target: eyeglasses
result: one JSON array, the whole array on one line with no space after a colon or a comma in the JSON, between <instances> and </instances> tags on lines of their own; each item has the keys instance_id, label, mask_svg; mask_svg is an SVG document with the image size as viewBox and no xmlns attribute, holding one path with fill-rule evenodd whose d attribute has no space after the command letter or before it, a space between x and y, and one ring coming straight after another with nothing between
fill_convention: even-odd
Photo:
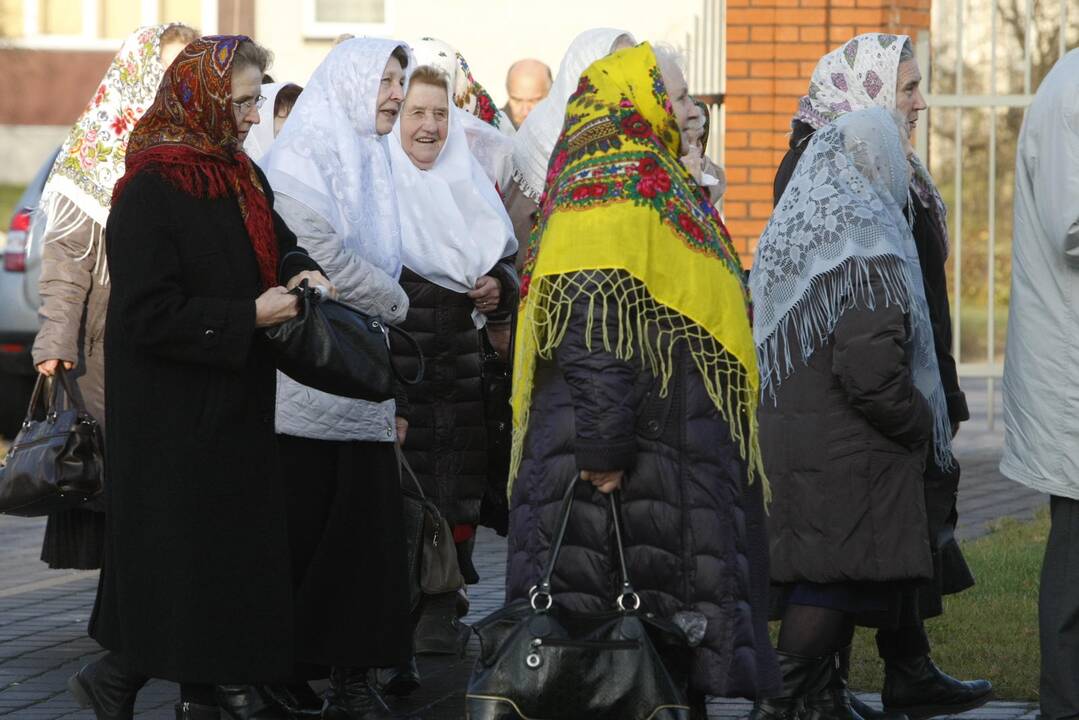
<instances>
[{"instance_id":1,"label":"eyeglasses","mask_svg":"<svg viewBox=\"0 0 1079 720\"><path fill-rule=\"evenodd\" d=\"M233 101L233 105L243 114L250 112L254 108L260 110L266 100L266 96L259 95L258 97L242 102Z\"/></svg>"}]
</instances>

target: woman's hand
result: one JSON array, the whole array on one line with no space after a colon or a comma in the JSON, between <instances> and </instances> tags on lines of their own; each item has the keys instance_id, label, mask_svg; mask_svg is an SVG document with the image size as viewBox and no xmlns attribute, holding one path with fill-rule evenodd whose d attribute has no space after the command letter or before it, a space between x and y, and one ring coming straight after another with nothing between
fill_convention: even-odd
<instances>
[{"instance_id":1,"label":"woman's hand","mask_svg":"<svg viewBox=\"0 0 1079 720\"><path fill-rule=\"evenodd\" d=\"M581 479L591 482L598 491L605 494L608 494L616 490L620 489L624 476L624 471L620 470L616 471L593 471L581 470L580 475Z\"/></svg>"},{"instance_id":2,"label":"woman's hand","mask_svg":"<svg viewBox=\"0 0 1079 720\"><path fill-rule=\"evenodd\" d=\"M52 377L56 372L58 365L62 362L65 370L72 370L75 366L75 362L57 359L50 359L37 364L36 367L38 373L47 377Z\"/></svg>"},{"instance_id":3,"label":"woman's hand","mask_svg":"<svg viewBox=\"0 0 1079 720\"><path fill-rule=\"evenodd\" d=\"M409 425L408 421L404 417L397 416L395 419L395 426L397 441L399 445L403 446L405 442Z\"/></svg>"},{"instance_id":4,"label":"woman's hand","mask_svg":"<svg viewBox=\"0 0 1079 720\"><path fill-rule=\"evenodd\" d=\"M307 270L296 274L287 283L287 289L291 290L299 285L302 281L306 279L310 287L322 287L328 298L336 300L338 297L338 292L336 288L322 272Z\"/></svg>"},{"instance_id":5,"label":"woman's hand","mask_svg":"<svg viewBox=\"0 0 1079 720\"><path fill-rule=\"evenodd\" d=\"M683 165L693 178L695 182L700 183L703 163L702 160L702 152L699 145L688 145L685 149L685 154L680 158Z\"/></svg>"},{"instance_id":6,"label":"woman's hand","mask_svg":"<svg viewBox=\"0 0 1079 720\"><path fill-rule=\"evenodd\" d=\"M468 297L472 299L477 310L482 313L489 314L497 310L501 299L501 282L493 276L486 275L478 279L474 289L467 293Z\"/></svg>"},{"instance_id":7,"label":"woman's hand","mask_svg":"<svg viewBox=\"0 0 1079 720\"><path fill-rule=\"evenodd\" d=\"M255 301L256 315L255 323L257 328L263 328L278 325L295 317L299 312L299 298L291 294L285 287L277 286L263 292Z\"/></svg>"}]
</instances>

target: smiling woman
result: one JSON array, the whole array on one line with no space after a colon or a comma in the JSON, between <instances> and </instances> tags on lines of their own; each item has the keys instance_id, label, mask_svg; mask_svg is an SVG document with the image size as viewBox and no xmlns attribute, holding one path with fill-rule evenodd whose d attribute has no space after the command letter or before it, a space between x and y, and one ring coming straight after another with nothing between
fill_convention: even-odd
<instances>
[{"instance_id":1,"label":"smiling woman","mask_svg":"<svg viewBox=\"0 0 1079 720\"><path fill-rule=\"evenodd\" d=\"M448 78L444 73L429 66L424 66L417 69L411 77L409 90L403 105L400 130L401 146L415 165L422 170L430 169L438 158L447 136L449 120Z\"/></svg>"}]
</instances>

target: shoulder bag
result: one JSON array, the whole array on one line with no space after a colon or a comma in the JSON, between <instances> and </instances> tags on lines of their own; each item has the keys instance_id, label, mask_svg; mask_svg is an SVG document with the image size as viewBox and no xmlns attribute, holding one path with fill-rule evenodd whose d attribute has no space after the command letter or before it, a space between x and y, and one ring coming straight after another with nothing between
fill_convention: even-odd
<instances>
[{"instance_id":1,"label":"shoulder bag","mask_svg":"<svg viewBox=\"0 0 1079 720\"><path fill-rule=\"evenodd\" d=\"M564 495L559 524L544 575L527 600L517 601L474 625L481 647L466 693L466 715L471 720L581 720L688 720L690 711L683 692L673 680L653 643L685 648L685 639L679 627L640 612L640 599L629 580L624 553L616 493L609 498L622 587L613 594L612 611L593 613L573 613L555 604L551 580L566 533L577 483L574 479Z\"/></svg>"},{"instance_id":2,"label":"shoulder bag","mask_svg":"<svg viewBox=\"0 0 1079 720\"><path fill-rule=\"evenodd\" d=\"M103 485L104 463L103 439L100 428L72 390L69 378L61 362L57 368L42 419L36 417L39 406L44 400L45 376L39 375L33 390L26 418L7 455L5 464L0 470L0 513L29 517L42 516L81 505L100 493Z\"/></svg>"}]
</instances>

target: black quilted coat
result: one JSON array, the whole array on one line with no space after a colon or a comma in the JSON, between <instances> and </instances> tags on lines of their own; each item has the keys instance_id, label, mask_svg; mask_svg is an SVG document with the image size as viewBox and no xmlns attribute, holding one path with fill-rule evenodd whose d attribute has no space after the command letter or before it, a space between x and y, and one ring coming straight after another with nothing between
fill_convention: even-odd
<instances>
[{"instance_id":1,"label":"black quilted coat","mask_svg":"<svg viewBox=\"0 0 1079 720\"><path fill-rule=\"evenodd\" d=\"M768 574L761 482L748 485L746 467L724 421L710 399L686 344L678 344L668 395L660 397L658 379L635 362L626 362L603 350L602 321L597 314L590 351L586 346L587 303L576 303L567 333L551 360L538 362L524 456L511 496L507 586L507 601L525 597L545 566L563 491L579 470L627 470L623 488L623 514L630 575L647 610L668 618L683 610L702 614L708 623L703 642L693 653L692 686L711 695L754 697L775 687L779 675L766 627ZM611 525L605 497L582 483L554 580L555 600L572 609L593 611L611 608L618 582L611 552Z\"/></svg>"},{"instance_id":2,"label":"black quilted coat","mask_svg":"<svg viewBox=\"0 0 1079 720\"><path fill-rule=\"evenodd\" d=\"M409 421L404 451L427 496L436 503L452 525L478 523L481 502L487 483L487 432L481 374L482 366L480 336L472 317L474 302L465 294L446 289L405 268L399 281L409 298L409 312L402 326L418 341L424 354L425 371L422 383L407 388L407 403L398 403L398 413ZM516 305L518 283L511 259L500 263L489 273L500 281L503 289L499 310L503 314ZM413 375L417 360L402 341L394 338L395 360L407 376Z\"/></svg>"}]
</instances>

